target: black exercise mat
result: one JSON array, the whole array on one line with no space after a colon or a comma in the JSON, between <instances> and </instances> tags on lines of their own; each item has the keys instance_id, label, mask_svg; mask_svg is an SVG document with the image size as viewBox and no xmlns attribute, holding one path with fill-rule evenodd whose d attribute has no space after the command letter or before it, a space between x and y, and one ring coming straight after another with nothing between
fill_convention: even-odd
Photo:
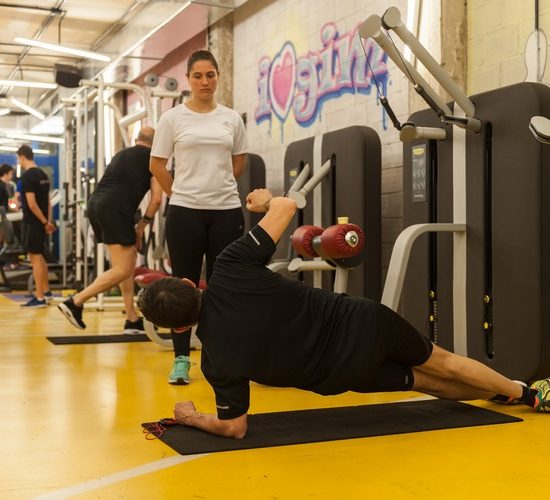
<instances>
[{"instance_id":1,"label":"black exercise mat","mask_svg":"<svg viewBox=\"0 0 550 500\"><path fill-rule=\"evenodd\" d=\"M114 335L92 335L70 336L65 336L45 337L51 342L56 345L79 344L113 343L138 342L145 342L151 340L144 334L116 334ZM167 333L158 335L164 339L170 339L172 334Z\"/></svg>"},{"instance_id":2,"label":"black exercise mat","mask_svg":"<svg viewBox=\"0 0 550 500\"><path fill-rule=\"evenodd\" d=\"M435 399L431 400L295 411L257 414L248 416L248 431L246 437L240 440L215 436L194 428L177 425L166 429L159 439L179 453L183 455L319 442L454 428L517 422L522 419L471 405L453 401ZM144 428L151 424L143 423Z\"/></svg>"}]
</instances>

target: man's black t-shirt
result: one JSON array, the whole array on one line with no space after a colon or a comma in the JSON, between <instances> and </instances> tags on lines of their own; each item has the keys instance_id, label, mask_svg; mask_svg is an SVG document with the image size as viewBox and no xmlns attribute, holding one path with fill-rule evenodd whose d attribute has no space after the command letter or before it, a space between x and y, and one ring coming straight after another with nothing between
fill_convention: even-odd
<instances>
[{"instance_id":1,"label":"man's black t-shirt","mask_svg":"<svg viewBox=\"0 0 550 500\"><path fill-rule=\"evenodd\" d=\"M131 216L135 214L140 203L144 196L150 188L151 174L149 170L150 148L142 145L136 145L120 151L114 156L105 171L92 196L94 201L103 204L120 213Z\"/></svg>"},{"instance_id":2,"label":"man's black t-shirt","mask_svg":"<svg viewBox=\"0 0 550 500\"><path fill-rule=\"evenodd\" d=\"M300 282L287 279L265 267L276 247L270 236L259 226L255 226L250 232L231 244L218 256L207 289L203 292L202 307L197 333L202 343L202 371L215 392L219 418L226 419L235 418L247 412L249 404L249 381L280 387L295 387L323 394L335 394L351 390L361 391L361 380L367 383L375 368L369 362L374 355L378 334L376 308L370 301L313 288Z\"/></svg>"},{"instance_id":3,"label":"man's black t-shirt","mask_svg":"<svg viewBox=\"0 0 550 500\"><path fill-rule=\"evenodd\" d=\"M48 177L44 171L38 167L32 167L25 171L21 178L21 192L23 216L23 221L28 224L33 224L42 225L42 222L33 214L28 205L26 197L26 193L34 193L37 204L45 217L48 217L48 208L50 185Z\"/></svg>"},{"instance_id":4,"label":"man's black t-shirt","mask_svg":"<svg viewBox=\"0 0 550 500\"><path fill-rule=\"evenodd\" d=\"M9 207L9 199L13 196L9 184L1 180L0 181L0 207L4 207L7 214Z\"/></svg>"}]
</instances>

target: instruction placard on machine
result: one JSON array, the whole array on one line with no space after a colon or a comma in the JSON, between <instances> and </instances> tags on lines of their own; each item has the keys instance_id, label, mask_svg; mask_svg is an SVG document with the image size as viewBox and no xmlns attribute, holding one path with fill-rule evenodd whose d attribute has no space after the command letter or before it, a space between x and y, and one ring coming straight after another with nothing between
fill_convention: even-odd
<instances>
[{"instance_id":1,"label":"instruction placard on machine","mask_svg":"<svg viewBox=\"0 0 550 500\"><path fill-rule=\"evenodd\" d=\"M424 202L426 199L426 182L427 178L426 165L426 145L416 145L412 147L412 175L411 179L412 185L412 202Z\"/></svg>"}]
</instances>

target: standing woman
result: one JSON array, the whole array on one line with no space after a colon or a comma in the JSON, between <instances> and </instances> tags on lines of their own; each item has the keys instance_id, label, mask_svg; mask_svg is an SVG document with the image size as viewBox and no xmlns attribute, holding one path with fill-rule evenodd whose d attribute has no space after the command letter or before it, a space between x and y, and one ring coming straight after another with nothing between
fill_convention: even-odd
<instances>
[{"instance_id":1,"label":"standing woman","mask_svg":"<svg viewBox=\"0 0 550 500\"><path fill-rule=\"evenodd\" d=\"M209 51L199 49L188 58L187 76L191 90L191 99L165 112L159 120L151 153L150 170L170 198L165 229L173 276L189 279L198 285L204 255L206 258L206 280L210 278L216 256L229 244L243 234L244 220L236 180L242 173L245 167L247 143L243 121L237 112L216 102L215 95L219 74L217 61ZM172 333L175 355L174 365L169 377L169 384L189 384L189 361L191 330L179 333ZM170 155L174 155L174 179L166 168Z\"/></svg>"}]
</instances>

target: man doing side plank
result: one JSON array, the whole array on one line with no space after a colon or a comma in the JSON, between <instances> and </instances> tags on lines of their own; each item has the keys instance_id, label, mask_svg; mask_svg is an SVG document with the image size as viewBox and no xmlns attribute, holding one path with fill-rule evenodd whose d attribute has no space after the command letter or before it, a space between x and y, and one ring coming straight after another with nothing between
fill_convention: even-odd
<instances>
[{"instance_id":1,"label":"man doing side plank","mask_svg":"<svg viewBox=\"0 0 550 500\"><path fill-rule=\"evenodd\" d=\"M391 309L371 300L332 293L284 278L265 267L275 251L276 244L295 214L297 204L289 198L273 197L267 189L257 189L247 196L247 207L251 212L267 212L257 226L227 247L218 257L207 289L202 293L187 279L166 278L155 282L145 289L139 300L139 306L145 317L156 325L182 331L198 323L197 335L202 343L202 371L215 392L217 415L198 413L191 401L175 404L175 419L181 424L195 427L217 435L240 438L246 435L250 381L278 387L294 387L326 395L347 392L380 392L412 390L451 400L492 399L505 403L520 402L542 412L549 411L550 378L537 382L530 387L511 380L479 362L447 351L433 344Z\"/></svg>"}]
</instances>

